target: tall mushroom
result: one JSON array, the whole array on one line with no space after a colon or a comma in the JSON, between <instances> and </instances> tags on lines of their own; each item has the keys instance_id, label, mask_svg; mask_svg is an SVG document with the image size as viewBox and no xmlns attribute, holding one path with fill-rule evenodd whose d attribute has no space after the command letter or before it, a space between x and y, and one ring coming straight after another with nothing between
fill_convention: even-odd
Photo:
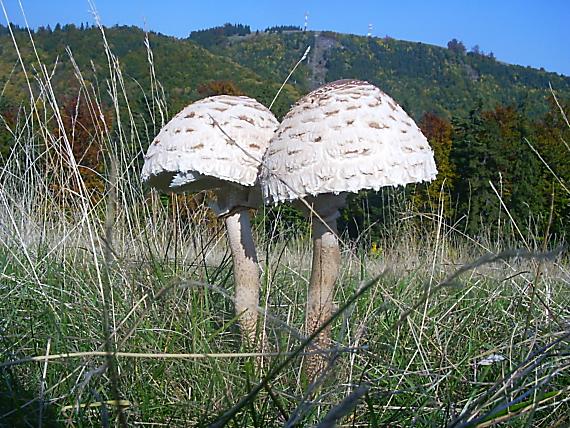
<instances>
[{"instance_id":1,"label":"tall mushroom","mask_svg":"<svg viewBox=\"0 0 570 428\"><path fill-rule=\"evenodd\" d=\"M414 122L394 100L372 84L356 80L341 80L324 85L300 99L286 115L273 138L265 155L261 176L262 189L266 203L275 203L303 198L312 209L304 211L312 218L313 246L313 262L309 288L306 327L308 334L312 333L331 316L334 285L338 275L340 258L336 221L345 202L347 192L357 192L363 189L377 190L385 186L395 186L433 180L437 173L432 151L426 139ZM308 360L307 367L308 375L314 375L324 362L324 358L316 357ZM316 339L316 346L325 347L329 345L330 328L326 328Z\"/></svg>"},{"instance_id":2,"label":"tall mushroom","mask_svg":"<svg viewBox=\"0 0 570 428\"><path fill-rule=\"evenodd\" d=\"M214 189L217 199L211 206L218 216L224 218L234 266L236 312L240 317L242 334L251 345L255 341L260 280L256 253L252 237L248 208L256 208L261 202L261 194L257 181L261 159L278 124L273 114L254 99L243 96L219 95L198 101L186 107L164 126L148 148L141 176L142 180L160 191L180 193Z\"/></svg>"}]
</instances>

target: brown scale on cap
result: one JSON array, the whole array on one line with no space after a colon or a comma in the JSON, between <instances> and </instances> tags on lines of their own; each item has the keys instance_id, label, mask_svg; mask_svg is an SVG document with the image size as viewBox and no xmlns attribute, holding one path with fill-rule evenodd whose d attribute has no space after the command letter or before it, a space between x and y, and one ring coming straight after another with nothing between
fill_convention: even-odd
<instances>
[{"instance_id":1,"label":"brown scale on cap","mask_svg":"<svg viewBox=\"0 0 570 428\"><path fill-rule=\"evenodd\" d=\"M228 99L220 99L219 102L223 104L225 104L229 106L234 106L237 104L233 101Z\"/></svg>"},{"instance_id":2,"label":"brown scale on cap","mask_svg":"<svg viewBox=\"0 0 570 428\"><path fill-rule=\"evenodd\" d=\"M247 116L243 115L239 116L239 119L248 123L252 125L255 125L255 121L251 118Z\"/></svg>"}]
</instances>

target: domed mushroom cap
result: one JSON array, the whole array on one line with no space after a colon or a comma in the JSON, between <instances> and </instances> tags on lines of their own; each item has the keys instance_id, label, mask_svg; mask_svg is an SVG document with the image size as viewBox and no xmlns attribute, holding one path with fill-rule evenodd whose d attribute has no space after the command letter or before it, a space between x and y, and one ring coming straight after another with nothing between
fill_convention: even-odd
<instances>
[{"instance_id":1,"label":"domed mushroom cap","mask_svg":"<svg viewBox=\"0 0 570 428\"><path fill-rule=\"evenodd\" d=\"M310 93L297 102L285 117L272 140L265 155L261 176L262 189L267 203L275 203L325 193L357 192L362 189L378 189L385 186L394 186L433 180L437 173L432 151L427 140L415 123L394 100L372 84L356 80L343 80L330 83Z\"/></svg>"},{"instance_id":2,"label":"domed mushroom cap","mask_svg":"<svg viewBox=\"0 0 570 428\"><path fill-rule=\"evenodd\" d=\"M158 190L180 192L220 188L229 182L252 187L256 182L262 157L279 122L269 110L251 97L220 95L198 101L186 107L163 127L148 149L141 175L142 180Z\"/></svg>"}]
</instances>

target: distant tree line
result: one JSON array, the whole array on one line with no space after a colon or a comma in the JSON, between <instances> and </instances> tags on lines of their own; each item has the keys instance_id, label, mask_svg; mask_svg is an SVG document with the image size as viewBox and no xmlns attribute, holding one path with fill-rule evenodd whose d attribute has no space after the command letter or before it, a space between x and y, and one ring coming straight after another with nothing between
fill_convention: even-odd
<instances>
[{"instance_id":1,"label":"distant tree line","mask_svg":"<svg viewBox=\"0 0 570 428\"><path fill-rule=\"evenodd\" d=\"M218 44L223 41L226 37L235 36L244 36L252 33L249 25L227 23L222 26L201 30L192 31L190 34L189 39L206 47Z\"/></svg>"},{"instance_id":2,"label":"distant tree line","mask_svg":"<svg viewBox=\"0 0 570 428\"><path fill-rule=\"evenodd\" d=\"M302 31L302 29L300 26L290 25L283 25L279 26L275 26L269 27L264 30L264 32L269 33L280 33L290 31Z\"/></svg>"},{"instance_id":3,"label":"distant tree line","mask_svg":"<svg viewBox=\"0 0 570 428\"><path fill-rule=\"evenodd\" d=\"M56 23L55 27L52 29L51 25L46 25L38 26L37 29L29 29L34 34L42 35L45 34L50 34L55 31L56 32L66 32L79 30L80 31L88 30L96 27L96 25L88 22L81 22L79 26L73 23L65 24ZM28 30L24 27L12 23L7 26L0 24L0 36L3 35L9 34L10 28L15 32L27 31Z\"/></svg>"}]
</instances>

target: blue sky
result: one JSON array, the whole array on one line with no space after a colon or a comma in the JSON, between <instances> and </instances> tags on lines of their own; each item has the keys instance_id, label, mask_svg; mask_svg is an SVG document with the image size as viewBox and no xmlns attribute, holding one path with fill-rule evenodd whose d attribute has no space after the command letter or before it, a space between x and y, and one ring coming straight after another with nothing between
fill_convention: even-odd
<instances>
[{"instance_id":1,"label":"blue sky","mask_svg":"<svg viewBox=\"0 0 570 428\"><path fill-rule=\"evenodd\" d=\"M186 37L190 31L220 25L226 22L249 24L254 30L276 25L303 25L305 11L309 13L309 29L330 30L347 33L366 34L369 24L373 24L373 34L445 46L451 38L462 40L468 49L477 44L485 52L493 52L498 59L505 62L544 68L570 76L570 0L395 0L388 1L292 0L281 1L225 0L93 0L104 25L122 24L133 25L179 37ZM30 26L35 27L46 24L93 22L88 0L21 0ZM17 0L1 0L4 4L12 21L22 25L24 21Z\"/></svg>"}]
</instances>

